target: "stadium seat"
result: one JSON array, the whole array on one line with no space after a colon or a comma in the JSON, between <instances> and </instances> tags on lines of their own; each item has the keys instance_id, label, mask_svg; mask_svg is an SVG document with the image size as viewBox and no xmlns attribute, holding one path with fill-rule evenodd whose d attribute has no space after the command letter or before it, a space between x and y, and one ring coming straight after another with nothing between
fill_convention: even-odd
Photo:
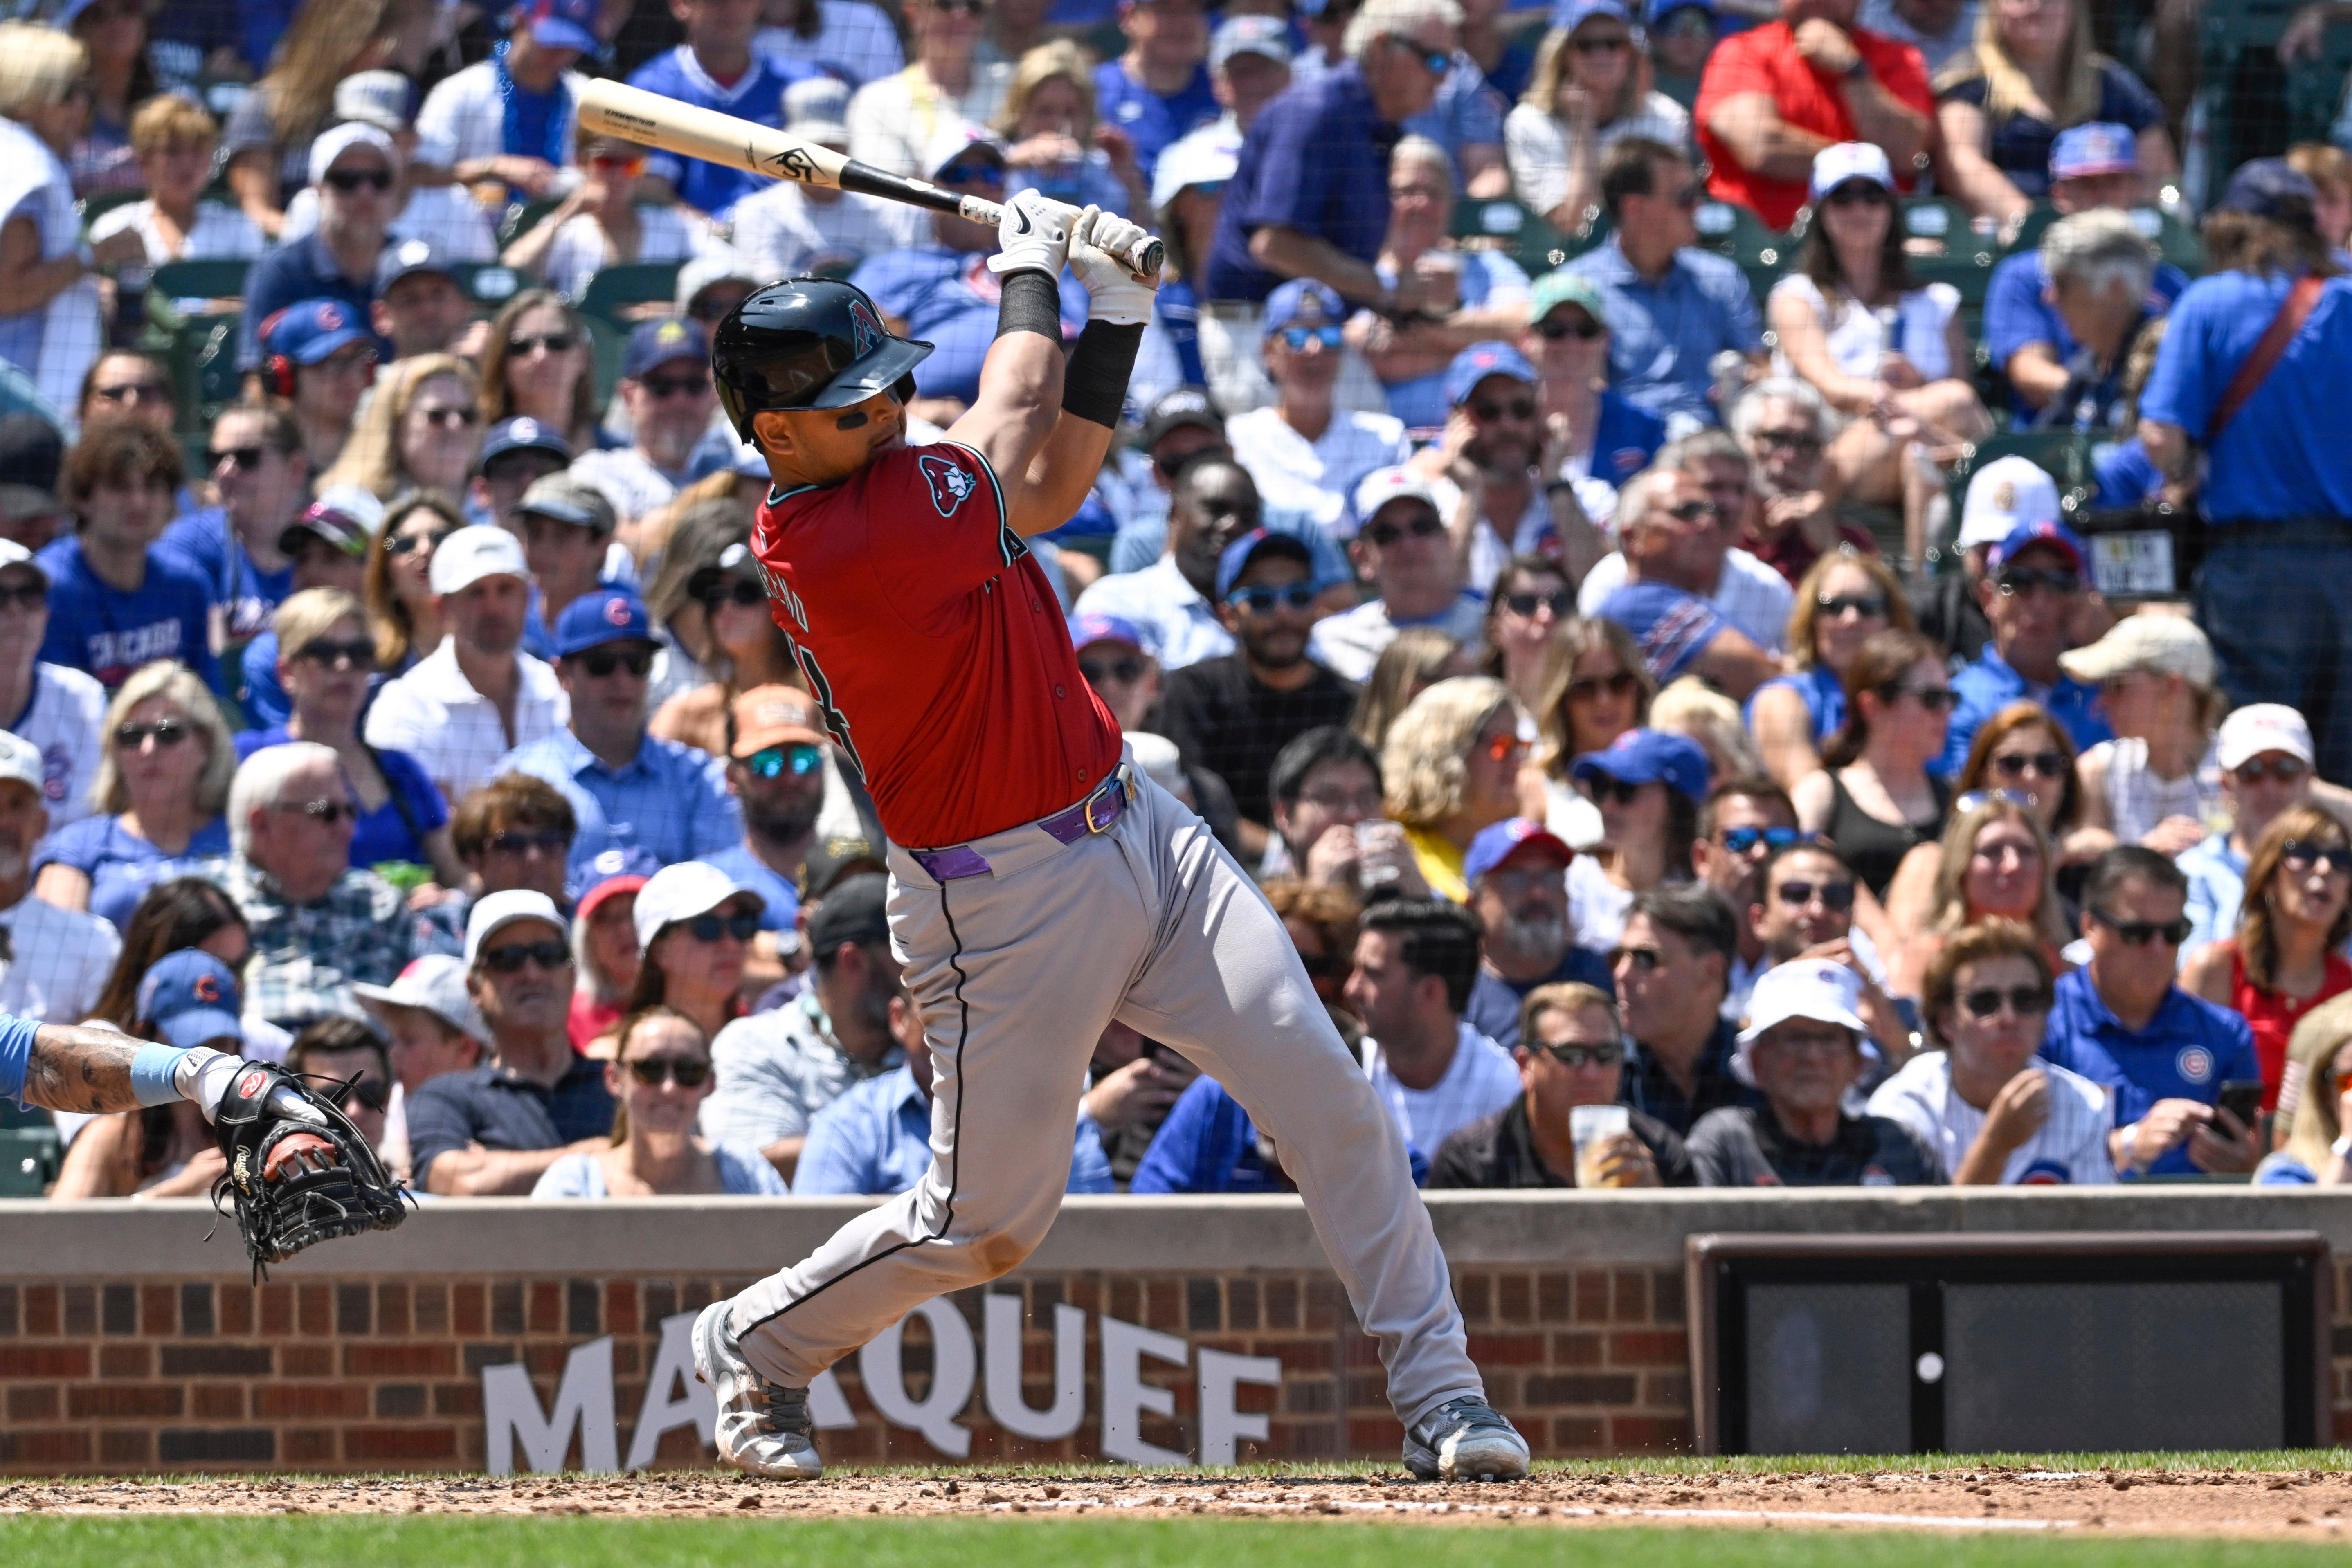
<instances>
[{"instance_id":1,"label":"stadium seat","mask_svg":"<svg viewBox=\"0 0 2352 1568\"><path fill-rule=\"evenodd\" d=\"M564 197L551 195L526 203L509 204L497 226L496 238L501 249L521 235L527 233L561 204Z\"/></svg>"},{"instance_id":2,"label":"stadium seat","mask_svg":"<svg viewBox=\"0 0 2352 1568\"><path fill-rule=\"evenodd\" d=\"M1554 226L1523 203L1510 198L1463 198L1456 203L1450 230L1455 239L1474 244L1485 242L1510 256L1532 277L1552 269L1587 246L1573 246Z\"/></svg>"},{"instance_id":3,"label":"stadium seat","mask_svg":"<svg viewBox=\"0 0 2352 1568\"><path fill-rule=\"evenodd\" d=\"M87 237L91 225L105 214L117 208L147 199L147 193L142 187L102 193L84 199L77 203L83 235Z\"/></svg>"},{"instance_id":4,"label":"stadium seat","mask_svg":"<svg viewBox=\"0 0 2352 1568\"><path fill-rule=\"evenodd\" d=\"M597 405L600 410L610 401L615 388L625 352L628 330L625 326L583 314L583 323L588 331Z\"/></svg>"},{"instance_id":5,"label":"stadium seat","mask_svg":"<svg viewBox=\"0 0 2352 1568\"><path fill-rule=\"evenodd\" d=\"M1981 306L1987 291L1991 267L1998 256L1990 226L1980 231L1975 219L1960 203L1943 198L1928 197L1907 200L1899 212L1906 236L1906 260L1915 279L1921 284L1943 282L1958 288L1964 305Z\"/></svg>"},{"instance_id":6,"label":"stadium seat","mask_svg":"<svg viewBox=\"0 0 2352 1568\"><path fill-rule=\"evenodd\" d=\"M1790 264L1795 246L1792 236L1770 230L1752 210L1736 204L1712 201L1701 203L1693 214L1700 246L1737 263L1745 274L1759 307Z\"/></svg>"},{"instance_id":7,"label":"stadium seat","mask_svg":"<svg viewBox=\"0 0 2352 1568\"><path fill-rule=\"evenodd\" d=\"M603 268L592 277L575 305L581 314L615 322L625 319L621 314L627 307L671 300L675 295L679 263L624 263Z\"/></svg>"},{"instance_id":8,"label":"stadium seat","mask_svg":"<svg viewBox=\"0 0 2352 1568\"><path fill-rule=\"evenodd\" d=\"M499 262L457 264L451 268L457 283L480 313L493 313L531 282L527 275Z\"/></svg>"},{"instance_id":9,"label":"stadium seat","mask_svg":"<svg viewBox=\"0 0 2352 1568\"><path fill-rule=\"evenodd\" d=\"M149 300L174 301L184 299L236 299L243 297L251 263L241 258L166 262L154 268L148 289Z\"/></svg>"}]
</instances>

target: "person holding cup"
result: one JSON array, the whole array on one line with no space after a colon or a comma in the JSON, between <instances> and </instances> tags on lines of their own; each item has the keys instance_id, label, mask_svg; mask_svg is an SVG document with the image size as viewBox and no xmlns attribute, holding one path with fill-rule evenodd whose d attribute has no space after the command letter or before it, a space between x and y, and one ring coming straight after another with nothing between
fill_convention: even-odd
<instances>
[{"instance_id":1,"label":"person holding cup","mask_svg":"<svg viewBox=\"0 0 2352 1568\"><path fill-rule=\"evenodd\" d=\"M1859 1014L1861 977L1844 966L1826 959L1801 959L1778 966L1758 979L1730 1067L1735 1078L1762 1093L1763 1107L1730 1106L1710 1112L1692 1128L1687 1145L1701 1185L1712 1186L1789 1186L1937 1185L1944 1181L1942 1162L1933 1148L1905 1123L1876 1114L1847 1115L1843 1098L1864 1069L1862 1043L1868 1027Z\"/></svg>"},{"instance_id":2,"label":"person holding cup","mask_svg":"<svg viewBox=\"0 0 2352 1568\"><path fill-rule=\"evenodd\" d=\"M1513 1051L1522 1082L1522 1094L1499 1112L1458 1129L1444 1142L1431 1166L1430 1187L1487 1188L1693 1186L1696 1178L1683 1140L1662 1122L1616 1103L1625 1052L1617 1005L1605 990L1580 982L1541 986L1526 996L1519 1018L1519 1043Z\"/></svg>"}]
</instances>

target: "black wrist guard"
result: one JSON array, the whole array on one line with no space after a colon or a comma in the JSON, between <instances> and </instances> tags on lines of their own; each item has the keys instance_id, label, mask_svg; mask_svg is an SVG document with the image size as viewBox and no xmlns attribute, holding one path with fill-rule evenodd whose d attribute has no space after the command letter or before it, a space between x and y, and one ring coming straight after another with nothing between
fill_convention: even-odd
<instances>
[{"instance_id":1,"label":"black wrist guard","mask_svg":"<svg viewBox=\"0 0 2352 1568\"><path fill-rule=\"evenodd\" d=\"M1059 343L1062 336L1060 298L1056 280L1040 270L1024 269L1003 276L1001 282L1000 319L996 335L999 339L1021 331L1035 332Z\"/></svg>"},{"instance_id":2,"label":"black wrist guard","mask_svg":"<svg viewBox=\"0 0 2352 1568\"><path fill-rule=\"evenodd\" d=\"M1116 430L1145 326L1140 323L1128 325L1088 322L1066 364L1063 410L1077 417Z\"/></svg>"}]
</instances>

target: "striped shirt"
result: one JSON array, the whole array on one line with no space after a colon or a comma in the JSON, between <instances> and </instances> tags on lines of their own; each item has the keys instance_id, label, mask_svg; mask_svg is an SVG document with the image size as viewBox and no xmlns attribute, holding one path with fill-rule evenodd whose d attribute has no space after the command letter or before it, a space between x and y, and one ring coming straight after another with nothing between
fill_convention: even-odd
<instances>
[{"instance_id":1,"label":"striped shirt","mask_svg":"<svg viewBox=\"0 0 2352 1568\"><path fill-rule=\"evenodd\" d=\"M2037 1058L2030 1064L2050 1077L2049 1114L2042 1126L2010 1155L2001 1172L2000 1185L2106 1185L2116 1181L2106 1142L2112 1121L2106 1092L2093 1081ZM1987 1115L1953 1091L1948 1055L1938 1051L1917 1055L1879 1086L1867 1103L1870 1113L1901 1122L1920 1135L1938 1154L1947 1181L1952 1178L1984 1125Z\"/></svg>"},{"instance_id":2,"label":"striped shirt","mask_svg":"<svg viewBox=\"0 0 2352 1568\"><path fill-rule=\"evenodd\" d=\"M1424 1091L1407 1087L1395 1077L1378 1041L1368 1038L1363 1043L1363 1061L1375 1092L1391 1112L1412 1149L1431 1156L1456 1129L1497 1113L1515 1100L1521 1090L1518 1069L1509 1054L1464 1020L1457 1022L1457 1044L1452 1061L1438 1082Z\"/></svg>"}]
</instances>

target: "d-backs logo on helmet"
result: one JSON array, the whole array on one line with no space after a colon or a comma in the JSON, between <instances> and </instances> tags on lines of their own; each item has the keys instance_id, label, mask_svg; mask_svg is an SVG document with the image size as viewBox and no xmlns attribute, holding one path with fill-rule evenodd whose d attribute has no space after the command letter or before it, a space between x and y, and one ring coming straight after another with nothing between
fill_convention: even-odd
<instances>
[{"instance_id":1,"label":"d-backs logo on helmet","mask_svg":"<svg viewBox=\"0 0 2352 1568\"><path fill-rule=\"evenodd\" d=\"M878 346L887 335L871 306L862 298L850 302L847 312L852 325L854 351L858 358L862 359Z\"/></svg>"},{"instance_id":2,"label":"d-backs logo on helmet","mask_svg":"<svg viewBox=\"0 0 2352 1568\"><path fill-rule=\"evenodd\" d=\"M970 472L946 457L926 455L918 458L918 465L929 486L935 507L943 517L951 517L962 503L976 489L976 480Z\"/></svg>"}]
</instances>

